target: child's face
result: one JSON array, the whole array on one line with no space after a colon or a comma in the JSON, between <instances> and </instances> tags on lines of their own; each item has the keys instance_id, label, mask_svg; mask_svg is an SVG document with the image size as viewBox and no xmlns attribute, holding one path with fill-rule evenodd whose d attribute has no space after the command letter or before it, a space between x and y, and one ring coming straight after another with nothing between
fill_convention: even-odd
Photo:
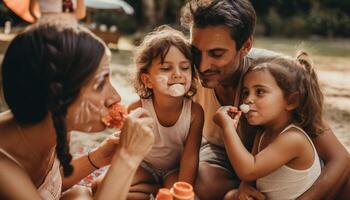
<instances>
[{"instance_id":1,"label":"child's face","mask_svg":"<svg viewBox=\"0 0 350 200\"><path fill-rule=\"evenodd\" d=\"M145 85L153 90L154 95L162 94L167 96L178 97L184 96L186 92L188 92L190 88L192 79L192 71L190 62L177 47L171 46L162 64L160 58L157 58L152 61L152 64L148 74L142 74L141 77L142 80Z\"/></svg>"},{"instance_id":2,"label":"child's face","mask_svg":"<svg viewBox=\"0 0 350 200\"><path fill-rule=\"evenodd\" d=\"M284 121L280 119L286 119L287 116L289 116L287 109L287 103L283 94L283 92L277 84L276 80L269 71L265 70L256 71L250 72L245 76L243 83L243 102L250 106L250 111L247 113L245 115L250 125L269 125L278 124L279 121Z\"/></svg>"}]
</instances>

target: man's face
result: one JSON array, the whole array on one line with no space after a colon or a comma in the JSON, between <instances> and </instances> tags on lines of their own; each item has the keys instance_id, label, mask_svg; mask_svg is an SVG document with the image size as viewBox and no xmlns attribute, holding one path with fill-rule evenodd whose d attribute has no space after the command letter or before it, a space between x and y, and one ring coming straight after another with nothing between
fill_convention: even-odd
<instances>
[{"instance_id":1,"label":"man's face","mask_svg":"<svg viewBox=\"0 0 350 200\"><path fill-rule=\"evenodd\" d=\"M224 86L232 85L232 78L237 70L239 66L240 61L243 57L241 52L236 50L236 45L235 41L231 38L230 34L230 30L228 27L219 25L221 26L210 26L203 28L197 28L193 27L191 30L191 41L194 54L195 58L195 63L198 70L200 79L203 86L209 88L215 88L220 84Z\"/></svg>"}]
</instances>

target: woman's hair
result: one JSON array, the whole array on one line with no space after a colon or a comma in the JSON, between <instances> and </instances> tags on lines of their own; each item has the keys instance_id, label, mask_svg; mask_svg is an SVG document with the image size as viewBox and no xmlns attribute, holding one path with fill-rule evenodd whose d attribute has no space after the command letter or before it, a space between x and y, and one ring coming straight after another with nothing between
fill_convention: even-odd
<instances>
[{"instance_id":1,"label":"woman's hair","mask_svg":"<svg viewBox=\"0 0 350 200\"><path fill-rule=\"evenodd\" d=\"M2 66L3 89L5 100L17 121L22 124L33 124L41 122L50 112L51 114L56 134L57 143L56 148L57 156L60 162L63 167L64 175L69 176L72 172L73 168L70 164L72 157L69 151L69 147L67 143L66 116L68 107L76 98L79 94L82 87L93 75L96 71L103 56L105 51L105 45L86 29L76 24L69 24L59 23L58 20L54 22L45 22L34 25L24 32L17 35L10 44L5 54Z\"/></svg>"},{"instance_id":2,"label":"woman's hair","mask_svg":"<svg viewBox=\"0 0 350 200\"><path fill-rule=\"evenodd\" d=\"M254 8L251 3L247 0L192 0L183 8L183 13L181 17L181 24L189 30L192 26L196 28L205 28L209 26L221 26L219 25L227 26L231 31L231 37L236 43L236 50L241 49L242 45L253 35L255 27L256 21L256 14Z\"/></svg>"},{"instance_id":3,"label":"woman's hair","mask_svg":"<svg viewBox=\"0 0 350 200\"><path fill-rule=\"evenodd\" d=\"M312 62L306 52L300 51L297 54L296 59L285 57L266 57L258 59L253 63L251 68L248 70L247 74L254 71L260 71L265 70L270 72L283 92L285 98L293 96L292 100L297 101L297 107L293 111L293 123L294 123L302 128L311 136L316 136L325 130L322 113L323 113L323 95L319 85L317 75L313 67Z\"/></svg>"},{"instance_id":4,"label":"woman's hair","mask_svg":"<svg viewBox=\"0 0 350 200\"><path fill-rule=\"evenodd\" d=\"M192 80L191 86L189 92L185 95L188 97L193 96L196 92L195 81L196 75L192 59L191 47L188 41L182 33L166 25L162 25L154 30L154 31L146 35L144 39L141 44L137 47L135 55L136 71L137 69L134 85L136 91L141 98L149 98L153 95L153 91L144 84L141 79L141 76L143 73L148 74L151 67L153 60L157 58L160 58L162 64L171 46L174 46L191 62Z\"/></svg>"}]
</instances>

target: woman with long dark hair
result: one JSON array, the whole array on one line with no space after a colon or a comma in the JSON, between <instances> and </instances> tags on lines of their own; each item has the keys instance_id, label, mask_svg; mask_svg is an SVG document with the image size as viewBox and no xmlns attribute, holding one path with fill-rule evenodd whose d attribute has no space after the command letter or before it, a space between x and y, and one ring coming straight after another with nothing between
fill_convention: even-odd
<instances>
[{"instance_id":1,"label":"woman with long dark hair","mask_svg":"<svg viewBox=\"0 0 350 200\"><path fill-rule=\"evenodd\" d=\"M139 109L128 116L121 131L120 141L112 136L102 143L100 147L86 155L74 160L69 152L69 131L74 130L89 132L97 132L105 129L105 125L101 122L101 118L107 114L110 106L120 101L120 97L111 84L109 78L108 52L105 44L84 28L74 23L69 24L56 21L52 22L42 22L34 25L24 32L16 36L6 51L2 65L2 75L4 96L10 110L0 114L0 199L58 199L62 197L62 192L70 188L97 168L112 164L102 185L97 192L96 197L103 199L114 198L125 199L133 176L139 164L150 149L154 140L150 127L153 122L144 110ZM108 190L108 185L113 185L113 190Z\"/></svg>"}]
</instances>

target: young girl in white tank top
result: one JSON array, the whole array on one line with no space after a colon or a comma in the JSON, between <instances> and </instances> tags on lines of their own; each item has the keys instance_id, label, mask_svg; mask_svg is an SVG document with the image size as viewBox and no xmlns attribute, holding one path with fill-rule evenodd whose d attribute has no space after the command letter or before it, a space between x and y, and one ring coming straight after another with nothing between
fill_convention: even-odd
<instances>
[{"instance_id":1,"label":"young girl in white tank top","mask_svg":"<svg viewBox=\"0 0 350 200\"><path fill-rule=\"evenodd\" d=\"M199 156L199 150L201 142L203 122L203 110L199 104L192 102L191 97L195 93L194 80L195 74L191 59L191 50L188 42L181 32L175 30L167 26L161 26L154 31L148 34L137 50L136 57L136 61L137 73L135 87L141 99L129 106L129 111L139 107L145 108L156 121L153 131L155 135L155 143L150 153L146 156L133 181L132 187L139 188L145 183L160 184L164 187L170 188L175 181L184 181L194 185L198 168Z\"/></svg>"},{"instance_id":2,"label":"young girl in white tank top","mask_svg":"<svg viewBox=\"0 0 350 200\"><path fill-rule=\"evenodd\" d=\"M269 57L258 59L252 66L245 75L243 82L242 97L243 103L248 105L250 109L240 111L229 106L219 108L214 117L214 122L224 129L222 135L231 164L242 181L251 183L270 200L296 199L311 187L321 173L321 167L317 153L310 137L316 137L323 132L323 121L322 116L323 96L318 83L316 74L305 52L300 52L296 59L284 57ZM261 131L256 135L252 153L247 152L236 132L237 124L242 111L246 112L243 119L253 126L259 127ZM238 193L235 189L226 194L226 199L238 199Z\"/></svg>"}]
</instances>

